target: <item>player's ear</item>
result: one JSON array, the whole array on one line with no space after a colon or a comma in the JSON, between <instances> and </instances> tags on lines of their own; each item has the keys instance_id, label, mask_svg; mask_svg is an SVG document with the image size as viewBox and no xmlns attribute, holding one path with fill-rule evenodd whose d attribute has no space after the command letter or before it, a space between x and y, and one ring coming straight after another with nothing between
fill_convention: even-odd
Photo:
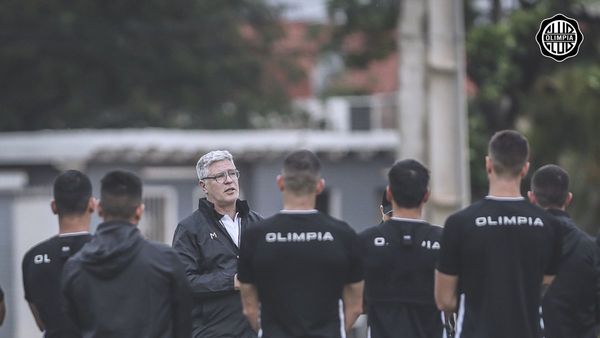
<instances>
[{"instance_id":1,"label":"player's ear","mask_svg":"<svg viewBox=\"0 0 600 338\"><path fill-rule=\"evenodd\" d=\"M51 209L54 215L57 215L58 213L57 207L56 205L56 201L54 200L52 200L50 204Z\"/></svg>"},{"instance_id":2,"label":"player's ear","mask_svg":"<svg viewBox=\"0 0 600 338\"><path fill-rule=\"evenodd\" d=\"M570 202L571 204L573 198L573 194L570 192L568 192L567 197L566 197L564 206L565 208L570 205Z\"/></svg>"},{"instance_id":3,"label":"player's ear","mask_svg":"<svg viewBox=\"0 0 600 338\"><path fill-rule=\"evenodd\" d=\"M424 195L422 200L422 204L424 204L429 200L430 196L430 189L427 189L427 190Z\"/></svg>"},{"instance_id":4,"label":"player's ear","mask_svg":"<svg viewBox=\"0 0 600 338\"><path fill-rule=\"evenodd\" d=\"M388 202L392 203L393 199L393 197L391 189L389 185L387 185L386 188L386 198Z\"/></svg>"},{"instance_id":5,"label":"player's ear","mask_svg":"<svg viewBox=\"0 0 600 338\"><path fill-rule=\"evenodd\" d=\"M284 175L277 175L276 180L276 184L280 191L284 191L285 187L285 180L283 176Z\"/></svg>"},{"instance_id":6,"label":"player's ear","mask_svg":"<svg viewBox=\"0 0 600 338\"><path fill-rule=\"evenodd\" d=\"M487 174L490 175L492 173L493 165L492 161L490 157L491 156L486 156L485 159L485 166Z\"/></svg>"},{"instance_id":7,"label":"player's ear","mask_svg":"<svg viewBox=\"0 0 600 338\"><path fill-rule=\"evenodd\" d=\"M317 182L316 189L316 193L319 194L324 190L325 186L325 180L324 178L320 178Z\"/></svg>"},{"instance_id":8,"label":"player's ear","mask_svg":"<svg viewBox=\"0 0 600 338\"><path fill-rule=\"evenodd\" d=\"M91 197L90 197L88 201L88 205L87 208L89 213L93 213L95 211L97 203L97 201L93 196Z\"/></svg>"},{"instance_id":9,"label":"player's ear","mask_svg":"<svg viewBox=\"0 0 600 338\"><path fill-rule=\"evenodd\" d=\"M530 164L529 160L528 162L526 162L522 169L520 173L521 177L525 177L527 174L529 170Z\"/></svg>"},{"instance_id":10,"label":"player's ear","mask_svg":"<svg viewBox=\"0 0 600 338\"><path fill-rule=\"evenodd\" d=\"M528 191L527 194L529 200L532 204L536 204L537 200L535 195L532 191Z\"/></svg>"},{"instance_id":11,"label":"player's ear","mask_svg":"<svg viewBox=\"0 0 600 338\"><path fill-rule=\"evenodd\" d=\"M145 208L145 206L142 202L141 204L137 206L135 211L134 218L137 224L141 219Z\"/></svg>"}]
</instances>

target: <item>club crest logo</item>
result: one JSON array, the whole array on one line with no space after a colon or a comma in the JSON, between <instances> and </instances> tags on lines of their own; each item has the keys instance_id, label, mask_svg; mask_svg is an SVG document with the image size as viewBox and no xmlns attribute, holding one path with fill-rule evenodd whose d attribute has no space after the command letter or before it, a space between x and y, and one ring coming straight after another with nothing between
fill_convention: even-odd
<instances>
[{"instance_id":1,"label":"club crest logo","mask_svg":"<svg viewBox=\"0 0 600 338\"><path fill-rule=\"evenodd\" d=\"M557 14L552 17L545 19L540 23L540 27L536 35L536 40L543 56L554 59L555 61L560 62L577 55L580 46L583 41L584 37L580 29L577 21L562 14Z\"/></svg>"}]
</instances>

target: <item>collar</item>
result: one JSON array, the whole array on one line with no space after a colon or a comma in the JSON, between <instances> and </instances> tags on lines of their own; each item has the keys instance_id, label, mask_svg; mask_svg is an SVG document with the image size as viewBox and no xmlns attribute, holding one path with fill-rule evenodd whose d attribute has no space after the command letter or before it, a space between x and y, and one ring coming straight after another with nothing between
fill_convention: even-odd
<instances>
[{"instance_id":1,"label":"collar","mask_svg":"<svg viewBox=\"0 0 600 338\"><path fill-rule=\"evenodd\" d=\"M216 218L220 220L224 216L215 210L213 202L208 201L206 197L202 197L204 198L199 199L198 208L207 211L211 211ZM236 211L239 215L239 217L246 217L249 213L250 210L247 201L238 199L236 202Z\"/></svg>"},{"instance_id":2,"label":"collar","mask_svg":"<svg viewBox=\"0 0 600 338\"><path fill-rule=\"evenodd\" d=\"M422 223L426 223L428 222L422 219L406 218L402 217L398 217L392 216L391 219L392 220L404 222L413 222Z\"/></svg>"},{"instance_id":3,"label":"collar","mask_svg":"<svg viewBox=\"0 0 600 338\"><path fill-rule=\"evenodd\" d=\"M549 208L548 210L547 208L547 212L554 216L570 218L570 216L568 212L558 209L553 208Z\"/></svg>"},{"instance_id":4,"label":"collar","mask_svg":"<svg viewBox=\"0 0 600 338\"><path fill-rule=\"evenodd\" d=\"M228 218L234 222L236 222L239 218L239 212L235 212L237 213L235 214L233 219L228 215L223 215L220 219L222 222L223 220L223 219L227 217Z\"/></svg>"},{"instance_id":5,"label":"collar","mask_svg":"<svg viewBox=\"0 0 600 338\"><path fill-rule=\"evenodd\" d=\"M526 199L522 196L506 197L495 196L491 195L488 195L484 198L488 200L505 201L521 201Z\"/></svg>"},{"instance_id":6,"label":"collar","mask_svg":"<svg viewBox=\"0 0 600 338\"><path fill-rule=\"evenodd\" d=\"M60 237L66 237L77 236L84 235L88 235L91 233L88 231L79 231L77 232L70 232L64 233L57 235Z\"/></svg>"},{"instance_id":7,"label":"collar","mask_svg":"<svg viewBox=\"0 0 600 338\"><path fill-rule=\"evenodd\" d=\"M279 213L288 214L313 214L318 212L318 210L316 209L297 210L290 210L284 209L279 211L281 212Z\"/></svg>"}]
</instances>

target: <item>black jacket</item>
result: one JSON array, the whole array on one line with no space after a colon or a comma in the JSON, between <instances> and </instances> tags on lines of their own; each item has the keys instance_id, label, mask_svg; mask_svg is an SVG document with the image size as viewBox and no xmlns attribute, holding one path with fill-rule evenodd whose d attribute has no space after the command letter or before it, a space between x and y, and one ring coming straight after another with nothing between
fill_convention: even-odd
<instances>
[{"instance_id":1,"label":"black jacket","mask_svg":"<svg viewBox=\"0 0 600 338\"><path fill-rule=\"evenodd\" d=\"M549 212L558 218L562 223L562 252L556 276L546 293L542 302L545 338L595 338L597 334L597 329L600 301L600 252L593 239L578 228L564 211L550 209Z\"/></svg>"},{"instance_id":2,"label":"black jacket","mask_svg":"<svg viewBox=\"0 0 600 338\"><path fill-rule=\"evenodd\" d=\"M234 289L234 276L237 272L237 263L239 250L220 221L222 215L216 212L212 203L202 197L197 210L178 224L173 239L173 247L178 253L180 258L184 265L194 298L192 313L193 327L193 337L211 338L216 337L256 337L256 333L251 328L242 311L241 301L239 292ZM249 208L245 201L238 200L236 204L237 211L241 220L241 231L242 237L247 225L263 218Z\"/></svg>"},{"instance_id":3,"label":"black jacket","mask_svg":"<svg viewBox=\"0 0 600 338\"><path fill-rule=\"evenodd\" d=\"M136 226L122 221L113 221L100 224L91 241L65 263L62 278L62 286L65 310L80 330L83 338L189 338L191 334L190 315L190 291L182 265L174 251L169 247L143 239Z\"/></svg>"}]
</instances>

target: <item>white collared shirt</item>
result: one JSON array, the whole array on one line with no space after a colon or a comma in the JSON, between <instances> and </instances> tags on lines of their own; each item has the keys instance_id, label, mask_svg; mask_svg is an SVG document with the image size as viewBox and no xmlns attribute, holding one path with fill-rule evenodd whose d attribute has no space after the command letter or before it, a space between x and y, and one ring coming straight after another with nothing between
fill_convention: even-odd
<instances>
[{"instance_id":1,"label":"white collared shirt","mask_svg":"<svg viewBox=\"0 0 600 338\"><path fill-rule=\"evenodd\" d=\"M240 247L239 246L240 223L240 218L238 217L238 213L236 213L233 220L229 215L225 215L221 218L221 222L234 242L236 246Z\"/></svg>"}]
</instances>

